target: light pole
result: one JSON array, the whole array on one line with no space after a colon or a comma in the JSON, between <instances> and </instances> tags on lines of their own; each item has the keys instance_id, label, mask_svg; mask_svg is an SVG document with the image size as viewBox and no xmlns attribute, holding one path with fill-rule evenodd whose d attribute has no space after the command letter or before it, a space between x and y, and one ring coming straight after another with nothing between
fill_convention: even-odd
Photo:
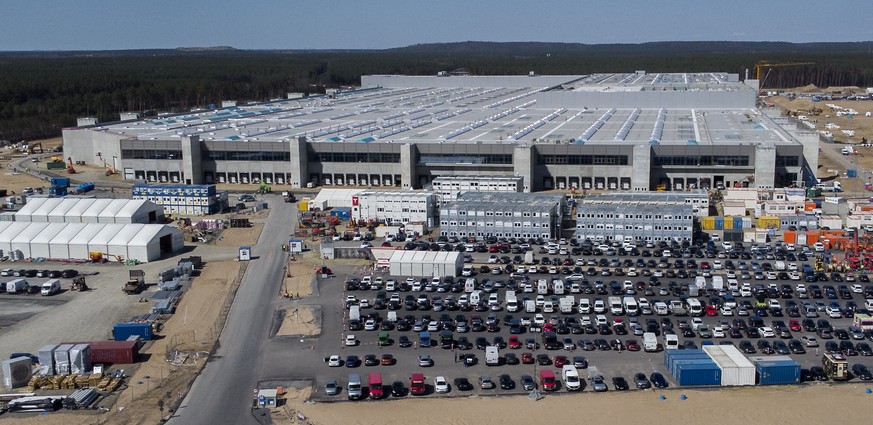
<instances>
[{"instance_id":1,"label":"light pole","mask_svg":"<svg viewBox=\"0 0 873 425\"><path fill-rule=\"evenodd\" d=\"M151 377L148 375L147 375L143 377L146 381L147 385L147 392L150 391L150 381Z\"/></svg>"}]
</instances>

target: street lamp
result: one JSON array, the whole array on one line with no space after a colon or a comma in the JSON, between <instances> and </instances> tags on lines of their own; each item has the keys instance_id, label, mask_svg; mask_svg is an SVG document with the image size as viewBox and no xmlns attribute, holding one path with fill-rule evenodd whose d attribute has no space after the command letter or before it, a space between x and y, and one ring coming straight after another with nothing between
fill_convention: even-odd
<instances>
[{"instance_id":1,"label":"street lamp","mask_svg":"<svg viewBox=\"0 0 873 425\"><path fill-rule=\"evenodd\" d=\"M148 375L147 375L143 377L146 381L147 385L147 392L150 391L150 381L151 377Z\"/></svg>"}]
</instances>

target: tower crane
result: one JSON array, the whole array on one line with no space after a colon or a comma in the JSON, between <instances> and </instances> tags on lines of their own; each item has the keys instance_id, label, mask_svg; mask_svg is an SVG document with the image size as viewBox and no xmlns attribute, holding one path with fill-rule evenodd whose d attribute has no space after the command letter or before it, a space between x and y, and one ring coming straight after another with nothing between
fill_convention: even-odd
<instances>
[{"instance_id":1,"label":"tower crane","mask_svg":"<svg viewBox=\"0 0 873 425\"><path fill-rule=\"evenodd\" d=\"M759 87L759 92L763 89L765 81L771 69L777 67L786 67L797 66L814 65L816 62L778 62L760 61L755 65L756 69L756 77L758 81ZM767 74L762 77L762 69L768 69Z\"/></svg>"}]
</instances>

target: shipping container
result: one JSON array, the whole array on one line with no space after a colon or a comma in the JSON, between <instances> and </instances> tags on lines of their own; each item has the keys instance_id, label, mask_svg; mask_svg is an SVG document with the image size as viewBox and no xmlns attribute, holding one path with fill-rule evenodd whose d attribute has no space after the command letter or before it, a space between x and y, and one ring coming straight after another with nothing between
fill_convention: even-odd
<instances>
[{"instance_id":1,"label":"shipping container","mask_svg":"<svg viewBox=\"0 0 873 425\"><path fill-rule=\"evenodd\" d=\"M715 363L707 359L679 362L675 369L674 377L679 386L719 386L722 381L722 372Z\"/></svg>"},{"instance_id":2,"label":"shipping container","mask_svg":"<svg viewBox=\"0 0 873 425\"><path fill-rule=\"evenodd\" d=\"M758 218L758 222L757 227L760 229L778 229L781 225L781 221L779 217L773 216L762 216Z\"/></svg>"},{"instance_id":3,"label":"shipping container","mask_svg":"<svg viewBox=\"0 0 873 425\"><path fill-rule=\"evenodd\" d=\"M704 217L701 221L701 225L703 230L715 230L715 217Z\"/></svg>"},{"instance_id":4,"label":"shipping container","mask_svg":"<svg viewBox=\"0 0 873 425\"><path fill-rule=\"evenodd\" d=\"M714 217L715 223L714 222L715 230L723 230L724 226L724 217Z\"/></svg>"},{"instance_id":5,"label":"shipping container","mask_svg":"<svg viewBox=\"0 0 873 425\"><path fill-rule=\"evenodd\" d=\"M308 211L309 209L309 200L307 199L303 199L298 202L298 209L301 211Z\"/></svg>"},{"instance_id":6,"label":"shipping container","mask_svg":"<svg viewBox=\"0 0 873 425\"><path fill-rule=\"evenodd\" d=\"M59 177L52 177L50 180L51 187L52 186L60 187L64 188L68 188L70 185L70 180L69 178Z\"/></svg>"},{"instance_id":7,"label":"shipping container","mask_svg":"<svg viewBox=\"0 0 873 425\"><path fill-rule=\"evenodd\" d=\"M857 177L857 169L852 168L848 168L846 174L848 178L853 178Z\"/></svg>"},{"instance_id":8,"label":"shipping container","mask_svg":"<svg viewBox=\"0 0 873 425\"><path fill-rule=\"evenodd\" d=\"M718 366L721 371L721 386L741 386L754 385L756 374L755 366L740 352L738 348L732 345L712 345L702 347L710 357Z\"/></svg>"},{"instance_id":9,"label":"shipping container","mask_svg":"<svg viewBox=\"0 0 873 425\"><path fill-rule=\"evenodd\" d=\"M701 349L685 349L681 350L664 350L664 365L671 370L673 363L677 360L695 358L708 358L706 352Z\"/></svg>"},{"instance_id":10,"label":"shipping container","mask_svg":"<svg viewBox=\"0 0 873 425\"><path fill-rule=\"evenodd\" d=\"M724 220L723 224L723 228L724 230L728 230L733 229L734 219L734 217L726 216L722 219Z\"/></svg>"},{"instance_id":11,"label":"shipping container","mask_svg":"<svg viewBox=\"0 0 873 425\"><path fill-rule=\"evenodd\" d=\"M801 368L799 363L787 356L774 356L770 357L757 356L748 358L755 364L758 385L781 385L796 384L800 383L800 374Z\"/></svg>"},{"instance_id":12,"label":"shipping container","mask_svg":"<svg viewBox=\"0 0 873 425\"><path fill-rule=\"evenodd\" d=\"M85 344L89 345L91 353L91 364L105 363L114 364L132 364L136 362L140 343L139 341L103 341L83 342L65 342L61 344Z\"/></svg>"},{"instance_id":13,"label":"shipping container","mask_svg":"<svg viewBox=\"0 0 873 425\"><path fill-rule=\"evenodd\" d=\"M805 234L806 234L806 243L807 245L811 245L819 241L820 239L821 233L817 230L807 230Z\"/></svg>"},{"instance_id":14,"label":"shipping container","mask_svg":"<svg viewBox=\"0 0 873 425\"><path fill-rule=\"evenodd\" d=\"M732 228L737 230L743 228L743 224L744 222L743 217L733 217L733 223Z\"/></svg>"},{"instance_id":15,"label":"shipping container","mask_svg":"<svg viewBox=\"0 0 873 425\"><path fill-rule=\"evenodd\" d=\"M783 235L783 240L785 243L794 244L796 243L797 235L795 231L791 230L786 230Z\"/></svg>"},{"instance_id":16,"label":"shipping container","mask_svg":"<svg viewBox=\"0 0 873 425\"><path fill-rule=\"evenodd\" d=\"M750 217L744 217L742 218L743 222L742 228L745 229L751 229L752 227L752 218Z\"/></svg>"}]
</instances>

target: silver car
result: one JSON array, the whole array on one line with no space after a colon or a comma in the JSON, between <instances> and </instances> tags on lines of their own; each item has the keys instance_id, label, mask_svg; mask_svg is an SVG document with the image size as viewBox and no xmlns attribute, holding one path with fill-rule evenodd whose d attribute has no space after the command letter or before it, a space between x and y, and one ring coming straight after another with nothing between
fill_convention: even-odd
<instances>
[{"instance_id":1,"label":"silver car","mask_svg":"<svg viewBox=\"0 0 873 425\"><path fill-rule=\"evenodd\" d=\"M329 380L325 385L325 394L330 395L335 395L339 394L340 390L337 381L333 380Z\"/></svg>"}]
</instances>

